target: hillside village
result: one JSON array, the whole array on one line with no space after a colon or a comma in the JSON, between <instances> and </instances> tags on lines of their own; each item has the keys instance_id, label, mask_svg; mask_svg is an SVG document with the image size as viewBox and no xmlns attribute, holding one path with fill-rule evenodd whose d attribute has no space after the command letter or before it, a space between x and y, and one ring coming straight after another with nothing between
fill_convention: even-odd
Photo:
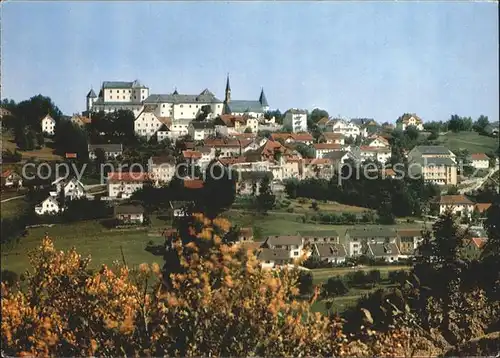
<instances>
[{"instance_id":1,"label":"hillside village","mask_svg":"<svg viewBox=\"0 0 500 358\"><path fill-rule=\"evenodd\" d=\"M281 114L280 110L272 111L263 88L255 99L234 100L228 75L223 101L206 89L197 94L181 94L177 90L169 94L155 94L138 81L126 82L104 81L97 94L92 88L86 96L86 110L82 113L56 119L49 112L39 118L39 129L48 140L61 141L63 126L83 135L85 148L66 145L61 153L66 163L93 162L102 166L133 161L129 147L136 151L152 146L155 150L139 164L145 164L141 171L117 170L102 172L100 192L96 195L75 176L53 177L38 188L48 190L48 195L35 204L33 210L41 218L60 217L72 202L83 200L100 201L101 205L111 206L116 225L144 225L147 221L147 202L137 203L137 194L148 188L160 190L180 181L182 194L171 208L188 212L188 205L204 187L204 174L212 165L218 165L237 174L234 190L236 198L270 196L272 202L264 211L273 209L275 201L290 199L290 182L299 187L322 180L326 182L340 177L346 165L368 169L379 180L403 180L397 169L398 163L406 163L407 173L423 179L425 185L435 186L441 194L425 203L412 215L423 216L422 210L438 215L450 210L465 223L477 223L491 204L471 201L456 188L462 183L479 187L487 182L498 169L498 158L485 153L454 153L443 145L437 145L426 139L433 134L426 130L424 121L416 114L406 113L397 118L394 125L388 122L380 123L370 118L331 118L323 111L292 108ZM364 256L376 261L396 262L411 258L422 239L422 229L403 230L386 228L357 229L347 229L342 235L345 239L341 241L337 232L318 231L309 235L277 236L254 239L251 227L241 229L247 235L240 235L236 241L261 250L258 256L265 268L292 264L304 255L327 263L344 264L348 258ZM13 168L2 172L2 187L7 188L20 188L26 180ZM480 229L466 246L478 252L484 243L485 238ZM118 139L117 129L129 134L128 138ZM483 172L480 178L467 177L474 171ZM380 219L367 219L365 223L385 223ZM492 129L488 135L498 137L498 130ZM389 213L389 222L394 223L394 213ZM111 125L109 116L115 116Z\"/></svg>"}]
</instances>

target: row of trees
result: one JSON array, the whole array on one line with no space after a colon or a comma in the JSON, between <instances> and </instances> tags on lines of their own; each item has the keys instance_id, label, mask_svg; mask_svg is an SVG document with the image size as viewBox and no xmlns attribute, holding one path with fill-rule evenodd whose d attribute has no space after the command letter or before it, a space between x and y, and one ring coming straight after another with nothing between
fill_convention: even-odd
<instances>
[{"instance_id":1,"label":"row of trees","mask_svg":"<svg viewBox=\"0 0 500 358\"><path fill-rule=\"evenodd\" d=\"M428 131L433 133L437 133L449 131L457 132L464 131L475 131L481 134L487 134L486 130L490 123L488 117L484 115L480 115L475 121L470 117L463 117L453 113L448 121L438 121L428 122L424 123L424 128Z\"/></svg>"}]
</instances>

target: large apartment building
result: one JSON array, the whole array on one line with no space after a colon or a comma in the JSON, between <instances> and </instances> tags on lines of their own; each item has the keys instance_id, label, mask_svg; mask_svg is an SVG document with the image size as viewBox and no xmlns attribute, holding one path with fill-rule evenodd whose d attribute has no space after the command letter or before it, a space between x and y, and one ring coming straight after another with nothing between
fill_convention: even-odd
<instances>
[{"instance_id":1,"label":"large apartment building","mask_svg":"<svg viewBox=\"0 0 500 358\"><path fill-rule=\"evenodd\" d=\"M417 146L408 153L409 173L414 176L422 176L425 181L443 185L457 185L457 171L456 156L450 150L443 146Z\"/></svg>"}]
</instances>

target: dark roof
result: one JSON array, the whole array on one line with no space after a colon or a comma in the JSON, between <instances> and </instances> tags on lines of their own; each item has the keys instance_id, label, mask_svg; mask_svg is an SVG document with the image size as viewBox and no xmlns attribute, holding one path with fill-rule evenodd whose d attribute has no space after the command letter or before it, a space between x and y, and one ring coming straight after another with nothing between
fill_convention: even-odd
<instances>
[{"instance_id":1,"label":"dark roof","mask_svg":"<svg viewBox=\"0 0 500 358\"><path fill-rule=\"evenodd\" d=\"M269 106L267 100L266 96L265 95L264 90L262 87L261 93L259 99L259 101L262 106L263 107L267 107Z\"/></svg>"},{"instance_id":2,"label":"dark roof","mask_svg":"<svg viewBox=\"0 0 500 358\"><path fill-rule=\"evenodd\" d=\"M104 102L104 98L100 97L95 100L94 105L116 106L119 107L130 106L134 106L141 107L143 103L139 102L112 102L108 101Z\"/></svg>"},{"instance_id":3,"label":"dark roof","mask_svg":"<svg viewBox=\"0 0 500 358\"><path fill-rule=\"evenodd\" d=\"M271 181L273 179L273 175L272 172L262 171L241 171L240 173L239 171L239 176L243 181L248 180L260 180L268 176Z\"/></svg>"},{"instance_id":4,"label":"dark roof","mask_svg":"<svg viewBox=\"0 0 500 358\"><path fill-rule=\"evenodd\" d=\"M162 156L152 156L150 159L150 161L154 164L162 164L166 163L171 164L173 165L176 164L176 158L173 156L166 155Z\"/></svg>"},{"instance_id":5,"label":"dark roof","mask_svg":"<svg viewBox=\"0 0 500 358\"><path fill-rule=\"evenodd\" d=\"M172 103L176 104L183 103L202 103L200 104L209 103L222 103L222 101L215 97L215 95L207 89L204 89L201 93L197 95L183 94L179 94L175 92L171 94L152 94L145 99L144 103Z\"/></svg>"},{"instance_id":6,"label":"dark roof","mask_svg":"<svg viewBox=\"0 0 500 358\"><path fill-rule=\"evenodd\" d=\"M318 244L314 244L314 248L315 252L319 255L320 258L327 257L343 257L347 256L346 250L344 246L340 244L322 243L316 243Z\"/></svg>"},{"instance_id":7,"label":"dark roof","mask_svg":"<svg viewBox=\"0 0 500 358\"><path fill-rule=\"evenodd\" d=\"M119 205L114 207L114 213L115 215L120 214L139 214L144 213L144 208L140 205Z\"/></svg>"},{"instance_id":8,"label":"dark roof","mask_svg":"<svg viewBox=\"0 0 500 358\"><path fill-rule=\"evenodd\" d=\"M420 162L420 164L430 165L439 166L445 166L443 165L450 166L456 166L456 163L450 158L449 158L429 157L431 158L423 158Z\"/></svg>"},{"instance_id":9,"label":"dark roof","mask_svg":"<svg viewBox=\"0 0 500 358\"><path fill-rule=\"evenodd\" d=\"M263 113L264 111L263 106L259 100L231 100L226 104L225 113L243 113L248 112Z\"/></svg>"},{"instance_id":10,"label":"dark roof","mask_svg":"<svg viewBox=\"0 0 500 358\"><path fill-rule=\"evenodd\" d=\"M335 230L314 230L310 231L299 231L298 234L303 237L338 237L339 235L337 231Z\"/></svg>"},{"instance_id":11,"label":"dark roof","mask_svg":"<svg viewBox=\"0 0 500 358\"><path fill-rule=\"evenodd\" d=\"M401 237L421 237L422 235L422 229L397 229L397 234Z\"/></svg>"},{"instance_id":12,"label":"dark roof","mask_svg":"<svg viewBox=\"0 0 500 358\"><path fill-rule=\"evenodd\" d=\"M368 243L368 245L370 249L369 253L374 255L372 256L376 257L387 256L398 255L400 254L399 250L396 244L392 243Z\"/></svg>"},{"instance_id":13,"label":"dark roof","mask_svg":"<svg viewBox=\"0 0 500 358\"><path fill-rule=\"evenodd\" d=\"M349 152L346 151L333 151L324 155L323 158L329 159L332 160L339 160L343 157Z\"/></svg>"},{"instance_id":14,"label":"dark roof","mask_svg":"<svg viewBox=\"0 0 500 358\"><path fill-rule=\"evenodd\" d=\"M293 109L290 109L286 112L289 112L293 114L307 114L307 111L306 110L291 108Z\"/></svg>"},{"instance_id":15,"label":"dark roof","mask_svg":"<svg viewBox=\"0 0 500 358\"><path fill-rule=\"evenodd\" d=\"M284 249L274 249L262 248L258 254L257 253L257 258L262 261L287 260L291 260L289 251Z\"/></svg>"},{"instance_id":16,"label":"dark roof","mask_svg":"<svg viewBox=\"0 0 500 358\"><path fill-rule=\"evenodd\" d=\"M213 123L211 122L202 122L192 121L190 124L192 125L194 129L215 129L215 127Z\"/></svg>"},{"instance_id":17,"label":"dark roof","mask_svg":"<svg viewBox=\"0 0 500 358\"><path fill-rule=\"evenodd\" d=\"M87 98L96 98L97 96L93 90L92 88L88 93L87 96Z\"/></svg>"},{"instance_id":18,"label":"dark roof","mask_svg":"<svg viewBox=\"0 0 500 358\"><path fill-rule=\"evenodd\" d=\"M227 75L226 88L226 92L229 91L231 91L229 76L229 74Z\"/></svg>"},{"instance_id":19,"label":"dark roof","mask_svg":"<svg viewBox=\"0 0 500 358\"><path fill-rule=\"evenodd\" d=\"M145 86L141 85L139 81L136 80L131 82L121 81L104 81L102 87L106 89L110 89L133 88L148 88Z\"/></svg>"},{"instance_id":20,"label":"dark roof","mask_svg":"<svg viewBox=\"0 0 500 358\"><path fill-rule=\"evenodd\" d=\"M379 237L396 237L397 235L396 231L393 229L384 228L380 227L381 228L375 228L353 229L349 229L345 232L351 237L360 237L364 238Z\"/></svg>"},{"instance_id":21,"label":"dark roof","mask_svg":"<svg viewBox=\"0 0 500 358\"><path fill-rule=\"evenodd\" d=\"M418 146L414 148L419 151L421 154L428 155L434 155L432 154L439 155L445 155L449 154L449 149L443 146Z\"/></svg>"},{"instance_id":22,"label":"dark roof","mask_svg":"<svg viewBox=\"0 0 500 358\"><path fill-rule=\"evenodd\" d=\"M105 152L122 152L123 148L122 144L89 144L88 147L88 152L92 152L98 149L102 149Z\"/></svg>"},{"instance_id":23,"label":"dark roof","mask_svg":"<svg viewBox=\"0 0 500 358\"><path fill-rule=\"evenodd\" d=\"M265 242L270 245L272 246L281 245L295 245L299 246L303 243L302 238L301 236L295 235L283 235L277 236L268 236Z\"/></svg>"},{"instance_id":24,"label":"dark roof","mask_svg":"<svg viewBox=\"0 0 500 358\"><path fill-rule=\"evenodd\" d=\"M372 118L351 118L351 122L359 126L363 126L366 125L371 122L377 122Z\"/></svg>"}]
</instances>

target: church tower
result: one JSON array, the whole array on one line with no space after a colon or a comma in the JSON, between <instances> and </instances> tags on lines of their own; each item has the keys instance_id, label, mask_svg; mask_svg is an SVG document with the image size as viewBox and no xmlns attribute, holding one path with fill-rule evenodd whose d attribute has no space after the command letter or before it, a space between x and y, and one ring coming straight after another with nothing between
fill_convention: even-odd
<instances>
[{"instance_id":1,"label":"church tower","mask_svg":"<svg viewBox=\"0 0 500 358\"><path fill-rule=\"evenodd\" d=\"M225 101L224 99L225 104L229 103L231 98L231 90L230 86L229 73L227 76L227 79L225 91Z\"/></svg>"}]
</instances>

